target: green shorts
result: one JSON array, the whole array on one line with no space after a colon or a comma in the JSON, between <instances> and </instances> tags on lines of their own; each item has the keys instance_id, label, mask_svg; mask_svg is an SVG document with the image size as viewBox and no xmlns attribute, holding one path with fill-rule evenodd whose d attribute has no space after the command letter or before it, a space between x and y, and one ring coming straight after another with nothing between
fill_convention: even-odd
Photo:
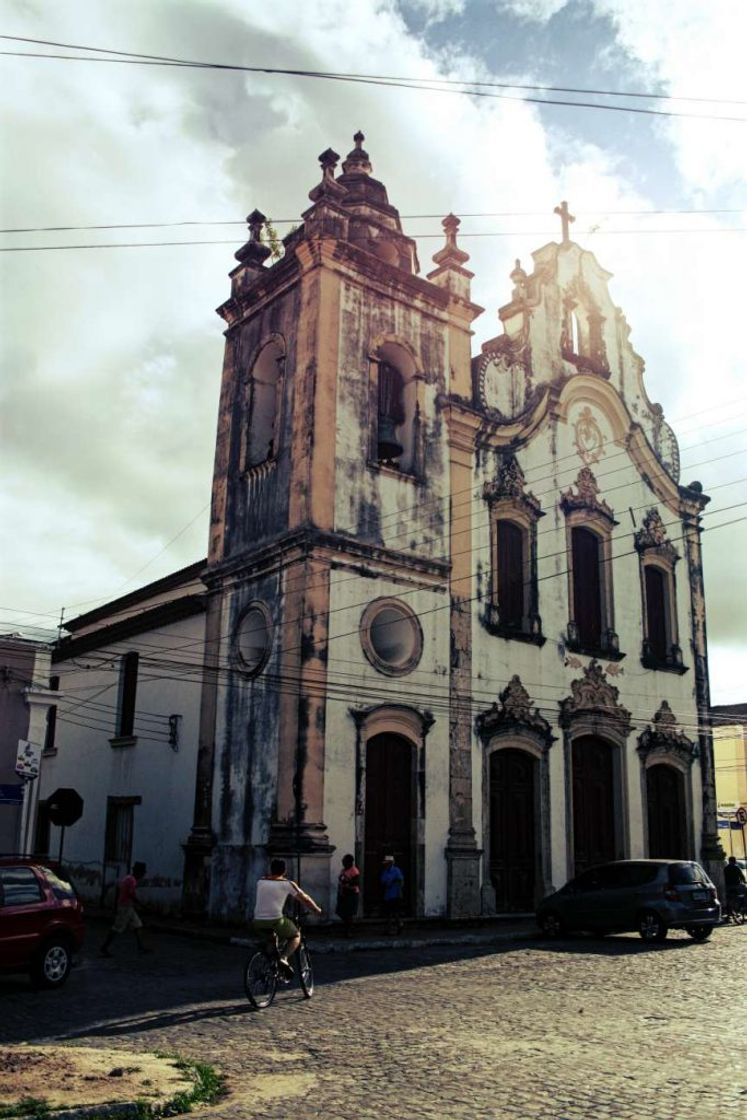
<instances>
[{"instance_id":1,"label":"green shorts","mask_svg":"<svg viewBox=\"0 0 747 1120\"><path fill-rule=\"evenodd\" d=\"M279 938L287 940L297 935L299 931L294 922L289 917L283 917L276 919L271 919L253 920L252 926L253 931L257 933L266 933L273 930Z\"/></svg>"}]
</instances>

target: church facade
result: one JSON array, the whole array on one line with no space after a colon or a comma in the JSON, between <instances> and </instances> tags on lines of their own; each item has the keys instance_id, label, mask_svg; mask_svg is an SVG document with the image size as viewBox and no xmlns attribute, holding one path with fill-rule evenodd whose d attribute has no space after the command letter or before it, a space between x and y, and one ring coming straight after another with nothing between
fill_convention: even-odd
<instances>
[{"instance_id":1,"label":"church facade","mask_svg":"<svg viewBox=\"0 0 747 1120\"><path fill-rule=\"evenodd\" d=\"M406 876L406 910L413 916L524 913L576 872L607 859L658 856L700 859L715 875L720 867L710 727L700 517L708 500L698 482L680 482L677 441L659 406L649 401L624 316L609 297L607 272L571 238L567 205L558 206L562 239L538 249L528 272L516 261L500 334L472 355L472 323L483 310L471 301L468 256L458 244L458 218L444 219L444 243L423 279L415 246L373 170L360 133L345 161L328 149L301 225L284 239L283 257L271 262L260 212L254 211L221 314L226 330L207 562L156 586L152 607L161 624L189 626L191 669L175 798L147 810L161 817L157 850L137 852L152 867L168 859L172 899L181 867L180 900L185 911L240 919L251 911L255 883L271 855L282 855L327 912L333 911L340 857L350 851L363 871L363 913L377 912L381 859L393 854ZM59 664L96 649L97 626L121 661L148 637L137 623L115 632L105 613L84 621L55 655ZM176 707L181 677L159 674L163 703ZM117 762L117 782L148 782L147 771ZM126 609L127 618L149 618L143 602ZM151 681L148 708L155 719L160 701ZM57 760L56 785L74 783ZM112 747L139 750L126 736Z\"/></svg>"},{"instance_id":2,"label":"church facade","mask_svg":"<svg viewBox=\"0 0 747 1120\"><path fill-rule=\"evenodd\" d=\"M256 210L221 314L227 325L208 562L207 651L195 820L187 847L186 896L193 906L220 913L245 910L269 853L284 853L329 908L340 856L351 851L363 872L363 912L375 911L382 856L394 853L407 878L407 908L414 915L525 911L575 872L604 859L660 855L717 860L699 518L706 502L700 484L680 485L677 439L643 386L643 363L630 345L627 323L608 295L609 274L570 237L567 206L559 207L563 239L534 253L531 273L515 264L510 301L500 311L504 332L471 356L471 325L477 315L455 216L444 220L445 243L426 278L418 276L417 251L373 171L360 133L339 174L337 153L327 151L301 227L286 238L283 259L269 265Z\"/></svg>"}]
</instances>

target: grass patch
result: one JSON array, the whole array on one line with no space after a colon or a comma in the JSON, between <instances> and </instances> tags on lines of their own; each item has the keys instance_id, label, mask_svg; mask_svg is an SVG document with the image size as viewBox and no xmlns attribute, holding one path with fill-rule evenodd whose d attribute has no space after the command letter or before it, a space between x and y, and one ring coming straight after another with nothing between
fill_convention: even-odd
<instances>
[{"instance_id":1,"label":"grass patch","mask_svg":"<svg viewBox=\"0 0 747 1120\"><path fill-rule=\"evenodd\" d=\"M188 1076L193 1082L193 1088L181 1092L166 1102L154 1103L143 1100L137 1101L137 1120L159 1120L191 1112L195 1106L212 1103L226 1095L225 1079L210 1065L170 1054L158 1053L158 1057L168 1060L180 1071ZM9 1106L0 1106L0 1120L24 1120L43 1120L54 1117L57 1112L76 1107L72 1105L52 1109L43 1098L26 1097ZM108 1106L101 1104L102 1110Z\"/></svg>"},{"instance_id":2,"label":"grass patch","mask_svg":"<svg viewBox=\"0 0 747 1120\"><path fill-rule=\"evenodd\" d=\"M144 1101L138 1101L138 1120L157 1120L190 1112L197 1105L213 1103L226 1095L225 1079L211 1066L205 1063L182 1058L176 1055L159 1052L157 1056L172 1061L175 1067L192 1078L194 1084L192 1089L179 1093L169 1101L158 1104L154 1104Z\"/></svg>"},{"instance_id":3,"label":"grass patch","mask_svg":"<svg viewBox=\"0 0 747 1120\"><path fill-rule=\"evenodd\" d=\"M44 1117L49 1115L51 1109L43 1098L25 1097L13 1105L7 1106L0 1106L0 1118L27 1117L39 1118L39 1120Z\"/></svg>"}]
</instances>

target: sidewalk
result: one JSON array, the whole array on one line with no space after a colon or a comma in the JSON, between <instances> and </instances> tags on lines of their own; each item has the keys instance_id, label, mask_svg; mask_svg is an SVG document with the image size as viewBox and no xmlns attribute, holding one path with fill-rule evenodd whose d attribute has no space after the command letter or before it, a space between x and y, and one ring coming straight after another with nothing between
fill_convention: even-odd
<instances>
[{"instance_id":1,"label":"sidewalk","mask_svg":"<svg viewBox=\"0 0 747 1120\"><path fill-rule=\"evenodd\" d=\"M341 926L337 921L305 926L305 934L315 953L345 953L368 950L395 949L401 950L443 945L481 945L531 938L540 935L533 916L524 914L472 919L414 919L405 921L403 931L395 936L387 935L384 921L365 918L356 923L352 940L341 936ZM143 915L145 926L154 931L191 938L241 946L255 945L257 939L246 926L224 925L212 922L201 922L169 916L149 915L146 911ZM87 908L87 916L95 921L111 921L111 914Z\"/></svg>"}]
</instances>

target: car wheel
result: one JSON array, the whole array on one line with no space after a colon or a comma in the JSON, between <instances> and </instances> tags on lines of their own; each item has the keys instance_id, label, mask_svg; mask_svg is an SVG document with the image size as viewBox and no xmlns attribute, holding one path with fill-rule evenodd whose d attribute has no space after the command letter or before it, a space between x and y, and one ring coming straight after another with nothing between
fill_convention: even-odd
<instances>
[{"instance_id":1,"label":"car wheel","mask_svg":"<svg viewBox=\"0 0 747 1120\"><path fill-rule=\"evenodd\" d=\"M705 941L711 936L712 930L712 926L706 926L700 925L698 926L691 926L687 927L687 932L691 938L697 941Z\"/></svg>"},{"instance_id":2,"label":"car wheel","mask_svg":"<svg viewBox=\"0 0 747 1120\"><path fill-rule=\"evenodd\" d=\"M67 940L60 938L48 942L44 945L32 964L30 970L33 983L39 987L52 988L60 987L67 980L72 964L72 955L70 946Z\"/></svg>"},{"instance_id":3,"label":"car wheel","mask_svg":"<svg viewBox=\"0 0 747 1120\"><path fill-rule=\"evenodd\" d=\"M559 913L552 910L544 913L538 918L538 925L545 937L556 939L561 937L566 933L565 926Z\"/></svg>"},{"instance_id":4,"label":"car wheel","mask_svg":"<svg viewBox=\"0 0 747 1120\"><path fill-rule=\"evenodd\" d=\"M638 923L638 930L641 937L644 941L654 941L661 942L665 940L668 932L668 928L656 912L652 910L646 910L641 913Z\"/></svg>"}]
</instances>

